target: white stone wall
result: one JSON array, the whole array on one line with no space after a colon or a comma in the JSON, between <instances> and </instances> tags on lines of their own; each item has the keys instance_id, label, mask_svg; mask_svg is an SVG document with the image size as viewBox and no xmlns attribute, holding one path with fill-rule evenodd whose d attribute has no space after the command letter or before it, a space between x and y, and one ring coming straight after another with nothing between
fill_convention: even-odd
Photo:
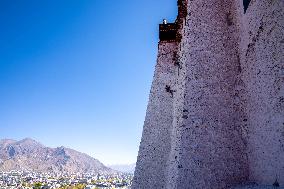
<instances>
[{"instance_id":1,"label":"white stone wall","mask_svg":"<svg viewBox=\"0 0 284 189\"><path fill-rule=\"evenodd\" d=\"M180 27L179 32L182 37L181 41L168 43L160 41L158 59L151 91L137 163L133 185L133 189L139 188L195 189L227 189L244 183L252 183L263 184L262 188L270 188L277 179L280 186L284 186L284 23L284 0L252 0L244 15L243 0L184 0L187 4L188 14L183 20L179 20ZM173 97L165 91L165 85L170 85L171 89L175 91ZM258 186L254 184L238 188L257 188Z\"/></svg>"},{"instance_id":2,"label":"white stone wall","mask_svg":"<svg viewBox=\"0 0 284 189\"><path fill-rule=\"evenodd\" d=\"M176 61L178 65L175 67L176 73L175 90L177 91L173 101L173 128L171 134L171 150L166 169L167 171L166 188L177 188L178 184L177 180L179 179L180 172L180 168L181 163L180 154L183 147L180 141L181 136L182 137L184 130L179 128L184 128L184 121L183 116L187 116L188 112L187 108L185 106L185 91L187 83L187 77L186 57L184 56L188 50L188 44L189 44L186 40L182 39L178 46L179 52L178 50ZM185 19L179 24L183 24L179 32L183 37L185 33Z\"/></svg>"},{"instance_id":3,"label":"white stone wall","mask_svg":"<svg viewBox=\"0 0 284 189\"><path fill-rule=\"evenodd\" d=\"M172 153L175 153L170 162L169 176L167 188L209 188L225 188L241 182L245 181L248 176L248 169L245 142L242 137L242 130L240 120L243 115L243 111L238 104L240 100L237 90L239 82L240 66L238 54L238 29L235 20L235 4L231 1L210 0L205 1L189 1L188 6L188 12L191 14L187 16L180 52L185 66L185 81L184 95L180 97L184 99L183 109L177 108L180 112L175 112L176 119L181 121L174 126L177 136L173 137L176 148L172 147Z\"/></svg>"},{"instance_id":4,"label":"white stone wall","mask_svg":"<svg viewBox=\"0 0 284 189\"><path fill-rule=\"evenodd\" d=\"M169 155L171 143L170 133L172 128L173 114L172 110L173 106L173 97L176 94L173 91L173 95L165 90L166 85L170 86L172 91L174 90L175 78L175 71L174 58L177 50L177 46L176 42L160 42L159 45L157 65L156 65L154 77L150 94L149 101L144 126L142 138L140 145L139 153L137 161L134 179L132 188L139 189L152 189L163 188L165 182L166 164Z\"/></svg>"},{"instance_id":5,"label":"white stone wall","mask_svg":"<svg viewBox=\"0 0 284 189\"><path fill-rule=\"evenodd\" d=\"M252 0L246 14L242 13L240 19L242 28L240 49L241 49L240 57L241 59L242 79L246 88L246 112L248 117L247 121L248 135L248 153L250 169L250 180L258 183L271 184L277 179L280 184L284 187L284 0Z\"/></svg>"}]
</instances>

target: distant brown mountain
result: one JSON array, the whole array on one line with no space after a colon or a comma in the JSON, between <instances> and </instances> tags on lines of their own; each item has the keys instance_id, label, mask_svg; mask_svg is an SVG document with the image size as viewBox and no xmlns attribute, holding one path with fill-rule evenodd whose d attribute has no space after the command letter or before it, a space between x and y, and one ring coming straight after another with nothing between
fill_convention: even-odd
<instances>
[{"instance_id":1,"label":"distant brown mountain","mask_svg":"<svg viewBox=\"0 0 284 189\"><path fill-rule=\"evenodd\" d=\"M97 160L83 153L67 148L63 147L53 148L46 147L36 141L28 138L22 140L18 141L7 139L0 140L0 171L21 170L31 170L41 172L64 172L97 173L107 173L111 174L117 172L107 167Z\"/></svg>"}]
</instances>

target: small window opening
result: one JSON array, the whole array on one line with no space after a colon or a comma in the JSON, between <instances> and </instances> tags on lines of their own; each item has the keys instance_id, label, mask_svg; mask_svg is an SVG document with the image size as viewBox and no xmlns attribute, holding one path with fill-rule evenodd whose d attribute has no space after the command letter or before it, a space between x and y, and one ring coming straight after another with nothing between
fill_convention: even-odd
<instances>
[{"instance_id":1,"label":"small window opening","mask_svg":"<svg viewBox=\"0 0 284 189\"><path fill-rule=\"evenodd\" d=\"M248 8L251 0L243 0L244 12L245 14L246 12L246 11Z\"/></svg>"}]
</instances>

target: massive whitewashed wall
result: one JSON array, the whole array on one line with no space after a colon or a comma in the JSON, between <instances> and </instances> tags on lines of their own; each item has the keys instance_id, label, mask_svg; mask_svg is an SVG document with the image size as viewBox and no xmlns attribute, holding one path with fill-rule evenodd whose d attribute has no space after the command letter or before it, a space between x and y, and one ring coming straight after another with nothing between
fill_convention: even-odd
<instances>
[{"instance_id":1,"label":"massive whitewashed wall","mask_svg":"<svg viewBox=\"0 0 284 189\"><path fill-rule=\"evenodd\" d=\"M245 101L247 117L247 129L248 141L247 152L248 150L250 180L259 183L268 184L272 183L277 179L280 184L284 187L284 0L256 0L251 2L246 13L240 17L241 31L241 36L240 51L242 80L246 89L246 101Z\"/></svg>"},{"instance_id":2,"label":"massive whitewashed wall","mask_svg":"<svg viewBox=\"0 0 284 189\"><path fill-rule=\"evenodd\" d=\"M132 188L205 189L224 189L247 183L255 183L269 186L276 185L284 186L284 27L284 2L280 0L252 0L245 13L242 0L178 0L179 14L176 22L178 26L176 42L163 40L159 45L159 55L149 101L133 184ZM168 84L174 94L169 94L165 88Z\"/></svg>"},{"instance_id":3,"label":"massive whitewashed wall","mask_svg":"<svg viewBox=\"0 0 284 189\"><path fill-rule=\"evenodd\" d=\"M173 58L177 50L177 45L175 41L170 42L160 42L158 49L158 58L149 99L142 137L135 173L133 184L132 188L161 188L164 184L166 182L165 177L166 172L165 168L170 152L170 133L172 128L173 112L172 114L173 104L173 97L174 93L173 89L175 80L174 60ZM168 91L166 90L166 86L168 86Z\"/></svg>"},{"instance_id":4,"label":"massive whitewashed wall","mask_svg":"<svg viewBox=\"0 0 284 189\"><path fill-rule=\"evenodd\" d=\"M180 122L173 125L178 135L173 137L172 153L176 155L171 156L168 183L167 188L177 188L177 189L190 187L203 189L209 186L213 188L224 188L245 181L248 175L248 170L247 159L245 151L245 143L241 134L241 126L240 119L242 119L243 111L239 106L239 99L236 89L239 82L238 77L240 73L239 67L240 65L238 55L238 32L236 24L233 23L234 13L231 9L235 7L233 1L228 1L224 2L219 0L210 0L205 1L189 1L188 6L188 11L190 14L186 18L182 43L188 44L185 47L181 46L184 69L186 69L185 77L186 83L184 87L183 106L176 115Z\"/></svg>"}]
</instances>

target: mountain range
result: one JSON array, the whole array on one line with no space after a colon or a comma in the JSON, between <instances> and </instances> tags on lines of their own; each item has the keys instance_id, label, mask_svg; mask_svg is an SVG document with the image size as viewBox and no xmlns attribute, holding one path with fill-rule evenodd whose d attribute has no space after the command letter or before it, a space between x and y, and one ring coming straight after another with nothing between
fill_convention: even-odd
<instances>
[{"instance_id":1,"label":"mountain range","mask_svg":"<svg viewBox=\"0 0 284 189\"><path fill-rule=\"evenodd\" d=\"M61 147L53 148L47 147L36 141L29 138L18 141L9 139L4 139L0 140L0 171L23 170L30 170L40 172L52 172L59 173L57 172L80 173L103 173L110 174L118 172L112 169L105 166L100 161L85 154L66 147Z\"/></svg>"}]
</instances>

